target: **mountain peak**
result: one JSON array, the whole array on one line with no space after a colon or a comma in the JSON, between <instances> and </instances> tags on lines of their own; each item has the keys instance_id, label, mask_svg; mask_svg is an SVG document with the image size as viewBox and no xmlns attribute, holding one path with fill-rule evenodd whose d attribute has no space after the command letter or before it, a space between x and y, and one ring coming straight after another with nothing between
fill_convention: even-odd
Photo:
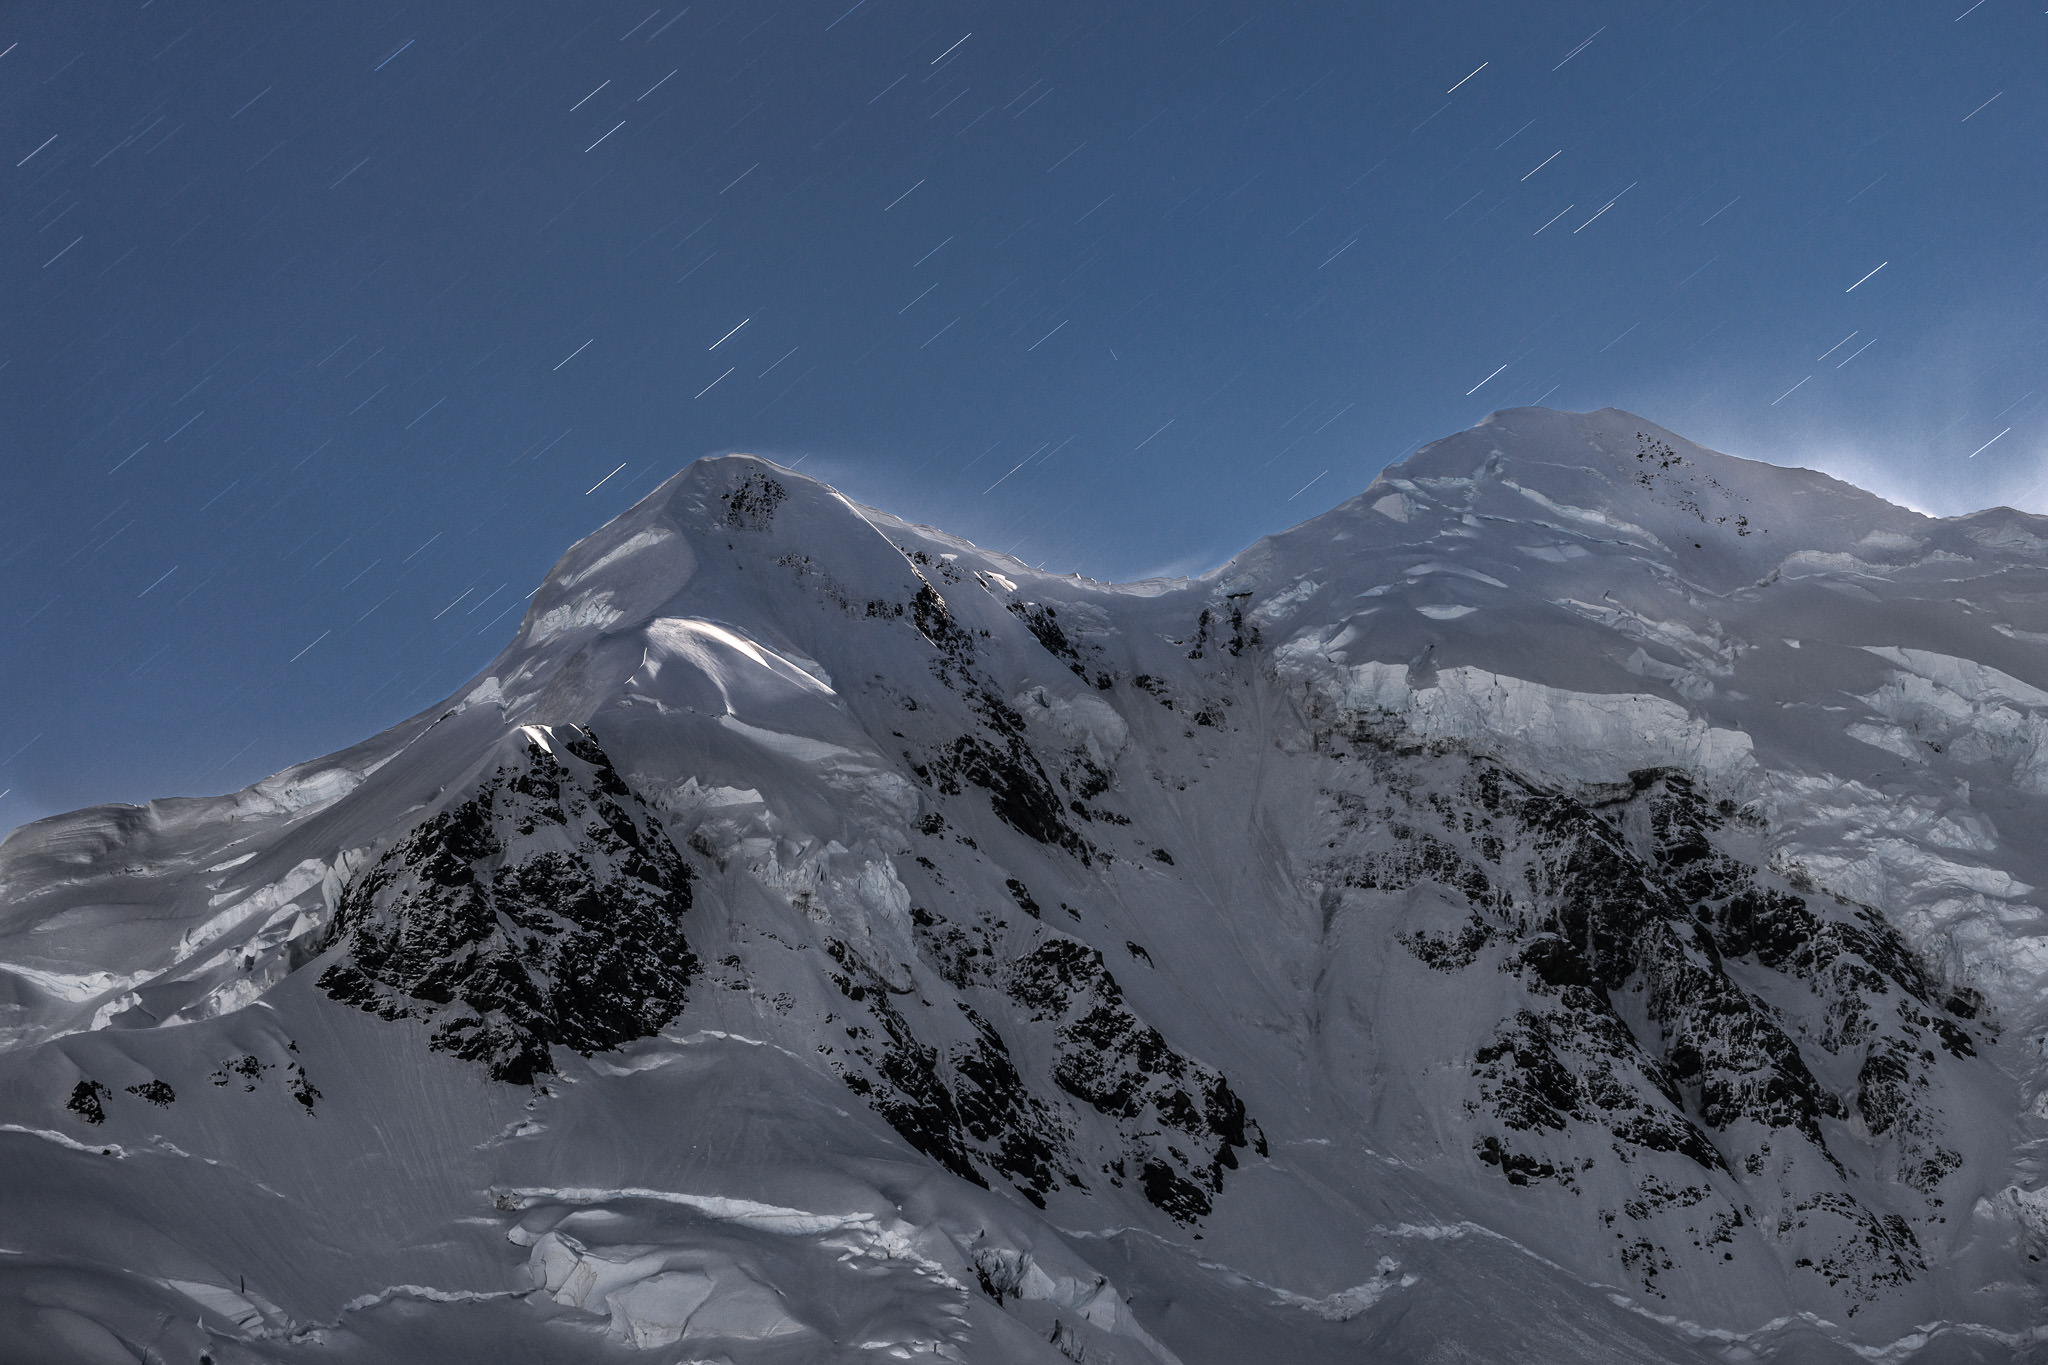
<instances>
[{"instance_id":1,"label":"mountain peak","mask_svg":"<svg viewBox=\"0 0 2048 1365\"><path fill-rule=\"evenodd\" d=\"M749 455L698 461L561 557L506 650L456 695L381 735L230 797L78 813L16 831L0 853L0 1139L17 1168L0 1321L78 1325L190 1360L231 1340L402 1361L438 1358L448 1340L595 1362L631 1345L741 1362L929 1354L1001 1365L1426 1358L1698 1362L1702 1339L1757 1360L1951 1351L2033 1339L2043 1315L2048 998L2048 848L2031 838L2048 802L2048 525L2010 512L1936 522L1819 475L1719 455L1627 413L1508 409L1389 468L1362 494L1194 579L1125 586L1040 574Z\"/></svg>"},{"instance_id":2,"label":"mountain peak","mask_svg":"<svg viewBox=\"0 0 2048 1365\"><path fill-rule=\"evenodd\" d=\"M691 582L709 557L715 561L744 541L758 555L764 537L776 545L818 535L837 555L872 548L873 527L856 507L829 486L757 456L730 454L699 459L666 481L631 508L571 548L546 576L519 630L518 643L534 645L646 619Z\"/></svg>"},{"instance_id":3,"label":"mountain peak","mask_svg":"<svg viewBox=\"0 0 2048 1365\"><path fill-rule=\"evenodd\" d=\"M1756 581L1792 552L1852 552L1875 536L1925 539L1931 520L1823 474L1734 457L1703 447L1638 416L1613 408L1583 414L1524 407L1495 412L1477 426L1425 447L1382 473L1373 486L1466 516L1610 536L1652 553L1683 575L1721 592Z\"/></svg>"}]
</instances>

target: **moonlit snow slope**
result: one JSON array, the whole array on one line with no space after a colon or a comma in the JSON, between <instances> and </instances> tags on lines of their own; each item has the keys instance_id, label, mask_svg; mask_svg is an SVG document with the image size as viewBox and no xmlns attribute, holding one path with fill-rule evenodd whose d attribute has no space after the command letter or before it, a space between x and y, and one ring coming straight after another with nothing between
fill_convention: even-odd
<instances>
[{"instance_id":1,"label":"moonlit snow slope","mask_svg":"<svg viewBox=\"0 0 2048 1365\"><path fill-rule=\"evenodd\" d=\"M1352 500L1197 579L1114 585L1044 575L746 455L697 462L561 559L503 654L457 695L372 740L225 797L91 809L18 829L0 854L0 1359L30 1361L1082 1362L2046 1360L2043 1039L2048 936L2048 522L2004 509L1934 521L1822 476L1716 455L1629 414L1515 409L1424 449Z\"/></svg>"}]
</instances>

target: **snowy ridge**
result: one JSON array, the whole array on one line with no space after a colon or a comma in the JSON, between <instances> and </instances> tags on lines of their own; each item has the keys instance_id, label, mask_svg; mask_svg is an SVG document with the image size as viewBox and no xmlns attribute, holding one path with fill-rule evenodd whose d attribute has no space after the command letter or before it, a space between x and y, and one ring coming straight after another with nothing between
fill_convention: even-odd
<instances>
[{"instance_id":1,"label":"snowy ridge","mask_svg":"<svg viewBox=\"0 0 2048 1365\"><path fill-rule=\"evenodd\" d=\"M2008 510L1933 521L1819 475L1716 455L1630 415L1518 409L1419 451L1352 500L1197 579L1118 585L1045 575L745 455L698 462L562 557L502 655L452 699L363 744L227 797L81 812L15 831L0 849L0 1133L27 1178L0 1192L11 1241L0 1302L48 1359L85 1333L127 1352L234 1348L247 1360L415 1359L546 1342L563 1359L1094 1361L1405 1360L1939 1359L1951 1347L2020 1361L2040 1345L2048 1027L2048 852L2027 836L2048 811L2048 525Z\"/></svg>"}]
</instances>

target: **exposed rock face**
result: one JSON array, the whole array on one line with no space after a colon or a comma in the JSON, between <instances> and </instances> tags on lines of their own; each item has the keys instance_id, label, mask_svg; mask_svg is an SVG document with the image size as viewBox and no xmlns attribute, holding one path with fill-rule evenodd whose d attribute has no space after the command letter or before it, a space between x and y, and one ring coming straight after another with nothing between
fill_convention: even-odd
<instances>
[{"instance_id":1,"label":"exposed rock face","mask_svg":"<svg viewBox=\"0 0 2048 1365\"><path fill-rule=\"evenodd\" d=\"M554 1069L547 1049L556 1044L587 1054L655 1033L681 1010L697 963L685 940L683 918L691 903L691 872L588 731L527 728L517 734L472 793L424 820L350 884L335 915L329 943L343 953L320 977L320 987L334 997L389 1018L414 1017L433 1021L432 1047L485 1064L495 1078L524 1084Z\"/></svg>"},{"instance_id":2,"label":"exposed rock face","mask_svg":"<svg viewBox=\"0 0 2048 1365\"><path fill-rule=\"evenodd\" d=\"M1000 902L982 901L959 923L913 904L908 909L918 961L891 965L841 937L826 936L827 976L867 1027L844 1027L848 1040L832 1068L911 1144L961 1177L982 1183L993 1173L1040 1207L1055 1190L1130 1185L1178 1224L1205 1216L1248 1138L1244 1106L1220 1074L1178 1052L1127 1005L1099 950L1051 929L1012 930ZM990 632L965 628L922 569L958 584L950 563L907 553L916 587L904 603L875 597L858 616L865 628L915 638L942 696L921 708L965 729L905 760L936 806L919 825L928 836L948 828L940 809L979 793L1002 826L1089 869L1103 856L1076 825L1098 817L1083 802L1107 791L1111 779L1085 750L1044 752L977 646ZM1049 612L1013 613L1049 651L1062 648ZM1021 880L1005 876L1002 891L1010 904L1034 921L1044 913ZM751 479L731 494L727 504L759 502ZM917 988L892 984L892 967L912 972ZM1050 1066L1020 1065L1018 1058L1050 1053ZM808 577L802 560L780 564ZM1094 1112L1085 1125L1076 1104ZM949 1009L924 996L949 997Z\"/></svg>"},{"instance_id":3,"label":"exposed rock face","mask_svg":"<svg viewBox=\"0 0 2048 1365\"><path fill-rule=\"evenodd\" d=\"M1054 1077L1062 1090L1118 1121L1126 1140L1126 1155L1113 1163L1111 1184L1134 1178L1150 1202L1184 1224L1210 1212L1212 1197L1222 1190L1224 1171L1238 1166L1235 1150L1248 1146L1246 1109L1221 1074L1176 1052L1159 1032L1129 1010L1099 951L1069 938L1049 936L1013 967L1007 986L1010 997L1029 1011L1033 1022L1056 1022ZM1251 1140L1265 1156L1265 1140L1253 1123Z\"/></svg>"},{"instance_id":4,"label":"exposed rock face","mask_svg":"<svg viewBox=\"0 0 2048 1365\"><path fill-rule=\"evenodd\" d=\"M1044 928L1015 940L1031 946L1004 961L1000 928L989 922L970 929L914 909L922 954L946 984L965 995L989 995L1008 1008L1012 1030L1028 1054L1050 1055L1051 1066L1036 1082L1053 1092L1042 1097L1022 1075L1002 1034L964 999L957 1005L973 1030L937 1068L937 1049L920 1050L900 1012L880 1006L891 1044L878 1059L885 1089L848 1077L913 1144L953 1166L978 1157L1036 1203L1062 1184L1084 1190L1097 1182L1116 1188L1131 1183L1152 1204L1183 1225L1208 1214L1238 1151L1254 1143L1263 1157L1266 1141L1221 1073L1176 1051L1163 1035L1131 1010L1099 951L1076 939ZM1072 1107L1077 1100L1107 1122L1109 1139L1093 1149L1077 1130Z\"/></svg>"},{"instance_id":5,"label":"exposed rock face","mask_svg":"<svg viewBox=\"0 0 2048 1365\"><path fill-rule=\"evenodd\" d=\"M1444 904L1437 927L1402 934L1401 943L1430 969L1475 981L1512 977L1519 1000L1471 1059L1475 1155L1510 1184L1625 1195L1598 1214L1626 1243L1622 1262L1653 1295L1678 1239L1702 1250L1731 1243L1734 1231L1757 1221L1807 1269L1867 1303L1927 1268L1913 1224L1939 1225L1943 1180L1961 1164L1940 1109L1927 1099L1935 1072L1975 1057L1968 998L1938 996L1923 965L1875 911L1824 896L1803 895L1730 850L1753 851L1759 832L1730 802L1711 803L1682 772L1643 769L1601 801L1546 790L1485 760L1408 754L1366 743L1355 750L1352 786L1323 793L1332 835L1319 877L1331 888L1409 899L1422 887ZM1883 1178L1917 1195L1918 1220L1860 1201L1856 1181L1828 1140L1853 1119L1886 1151Z\"/></svg>"}]
</instances>

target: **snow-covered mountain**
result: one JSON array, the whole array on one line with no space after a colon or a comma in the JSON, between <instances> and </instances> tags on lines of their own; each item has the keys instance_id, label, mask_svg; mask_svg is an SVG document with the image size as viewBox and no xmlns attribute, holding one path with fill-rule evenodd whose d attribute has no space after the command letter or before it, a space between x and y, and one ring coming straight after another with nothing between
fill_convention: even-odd
<instances>
[{"instance_id":1,"label":"snow-covered mountain","mask_svg":"<svg viewBox=\"0 0 2048 1365\"><path fill-rule=\"evenodd\" d=\"M1424 449L1350 501L1197 579L1114 584L1043 574L749 456L699 461L561 559L505 652L456 696L382 735L229 796L85 810L14 831L0 862L0 1360L233 1362L501 1360L1125 1362L2046 1360L2048 915L2048 520L2005 510L1932 520L1820 475L1717 455L1630 414L1515 409Z\"/></svg>"}]
</instances>

